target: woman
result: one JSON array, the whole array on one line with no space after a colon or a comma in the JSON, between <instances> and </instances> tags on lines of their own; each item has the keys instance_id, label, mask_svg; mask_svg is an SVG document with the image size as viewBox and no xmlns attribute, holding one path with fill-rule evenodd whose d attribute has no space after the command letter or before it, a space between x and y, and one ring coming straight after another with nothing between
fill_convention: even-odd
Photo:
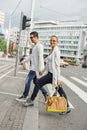
<instances>
[{"instance_id":1,"label":"woman","mask_svg":"<svg viewBox=\"0 0 87 130\"><path fill-rule=\"evenodd\" d=\"M26 102L25 101L24 106L29 106L34 104L33 102L38 93L40 88L45 85L49 83L50 83L54 86L52 87L60 86L58 89L58 91L60 95L60 96L64 96L66 99L67 101L67 97L62 87L61 86L60 68L60 52L57 46L58 42L58 40L57 36L53 35L54 36L51 36L50 40L50 44L52 48L48 57L47 56L46 68L48 71L48 73L36 81L36 85L33 92L30 99L29 97ZM68 100L67 103L67 113L71 111L69 107Z\"/></svg>"}]
</instances>

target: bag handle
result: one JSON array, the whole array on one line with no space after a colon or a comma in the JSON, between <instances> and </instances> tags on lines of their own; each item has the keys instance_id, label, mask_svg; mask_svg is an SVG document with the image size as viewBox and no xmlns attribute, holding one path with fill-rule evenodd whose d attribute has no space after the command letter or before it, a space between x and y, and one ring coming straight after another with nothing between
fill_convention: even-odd
<instances>
[{"instance_id":1,"label":"bag handle","mask_svg":"<svg viewBox=\"0 0 87 130\"><path fill-rule=\"evenodd\" d=\"M53 95L53 96L57 96L57 94L60 86L61 88L62 86L62 84L59 85L55 87L55 91Z\"/></svg>"}]
</instances>

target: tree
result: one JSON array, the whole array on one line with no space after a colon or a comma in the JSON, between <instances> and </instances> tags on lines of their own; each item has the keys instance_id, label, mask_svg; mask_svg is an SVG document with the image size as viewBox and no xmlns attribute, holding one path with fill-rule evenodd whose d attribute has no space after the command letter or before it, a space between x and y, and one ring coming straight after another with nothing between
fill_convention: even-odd
<instances>
[{"instance_id":1,"label":"tree","mask_svg":"<svg viewBox=\"0 0 87 130\"><path fill-rule=\"evenodd\" d=\"M6 50L6 44L5 40L4 40L0 38L0 51L1 51L5 52Z\"/></svg>"}]
</instances>

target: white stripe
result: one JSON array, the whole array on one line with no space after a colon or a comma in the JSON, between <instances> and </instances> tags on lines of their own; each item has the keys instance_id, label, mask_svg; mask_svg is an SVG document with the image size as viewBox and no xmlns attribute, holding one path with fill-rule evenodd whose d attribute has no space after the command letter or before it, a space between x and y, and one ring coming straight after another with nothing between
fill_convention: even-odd
<instances>
[{"instance_id":1,"label":"white stripe","mask_svg":"<svg viewBox=\"0 0 87 130\"><path fill-rule=\"evenodd\" d=\"M0 66L0 69L7 67L9 65L3 65L5 66Z\"/></svg>"},{"instance_id":2,"label":"white stripe","mask_svg":"<svg viewBox=\"0 0 87 130\"><path fill-rule=\"evenodd\" d=\"M83 76L81 77L85 80L87 80L87 78L86 78Z\"/></svg>"},{"instance_id":3,"label":"white stripe","mask_svg":"<svg viewBox=\"0 0 87 130\"><path fill-rule=\"evenodd\" d=\"M1 70L0 72L2 72L14 66L15 65L9 65L11 66L7 67L6 68Z\"/></svg>"},{"instance_id":4,"label":"white stripe","mask_svg":"<svg viewBox=\"0 0 87 130\"><path fill-rule=\"evenodd\" d=\"M11 93L5 92L0 92L0 94L8 95L13 96L22 96L20 95Z\"/></svg>"},{"instance_id":5,"label":"white stripe","mask_svg":"<svg viewBox=\"0 0 87 130\"><path fill-rule=\"evenodd\" d=\"M70 77L73 79L86 87L87 87L87 83L75 77Z\"/></svg>"},{"instance_id":6,"label":"white stripe","mask_svg":"<svg viewBox=\"0 0 87 130\"><path fill-rule=\"evenodd\" d=\"M17 73L24 74L29 74L26 72L19 72Z\"/></svg>"},{"instance_id":7,"label":"white stripe","mask_svg":"<svg viewBox=\"0 0 87 130\"><path fill-rule=\"evenodd\" d=\"M60 77L62 77L62 81L74 92L86 103L87 103L87 93L82 90L77 86L62 76Z\"/></svg>"},{"instance_id":8,"label":"white stripe","mask_svg":"<svg viewBox=\"0 0 87 130\"><path fill-rule=\"evenodd\" d=\"M18 79L25 80L25 78L21 78L16 76L6 76L6 77Z\"/></svg>"},{"instance_id":9,"label":"white stripe","mask_svg":"<svg viewBox=\"0 0 87 130\"><path fill-rule=\"evenodd\" d=\"M72 102L68 101L69 103L69 107L73 109L74 109L74 106L70 103Z\"/></svg>"},{"instance_id":10,"label":"white stripe","mask_svg":"<svg viewBox=\"0 0 87 130\"><path fill-rule=\"evenodd\" d=\"M1 79L7 75L8 74L12 72L13 71L15 70L13 69L11 70L0 77L0 79Z\"/></svg>"}]
</instances>

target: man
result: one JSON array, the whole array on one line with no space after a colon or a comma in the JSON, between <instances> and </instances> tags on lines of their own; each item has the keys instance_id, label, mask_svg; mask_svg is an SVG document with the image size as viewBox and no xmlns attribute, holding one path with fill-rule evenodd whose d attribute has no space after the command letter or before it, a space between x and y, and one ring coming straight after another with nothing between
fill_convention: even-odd
<instances>
[{"instance_id":1,"label":"man","mask_svg":"<svg viewBox=\"0 0 87 130\"><path fill-rule=\"evenodd\" d=\"M40 75L42 72L44 68L43 52L43 45L39 43L38 34L38 33L34 31L35 32L31 32L30 35L31 42L34 43L35 46L33 47L31 57L30 59L31 63L30 70L27 76L25 84L25 89L22 96L18 98L15 99L18 101L22 101L26 100L27 97L30 89L31 82L33 79L34 84L35 84L37 77L37 73ZM47 96L47 92L43 86L40 90L41 90L43 95L44 95L45 99L46 102Z\"/></svg>"}]
</instances>

